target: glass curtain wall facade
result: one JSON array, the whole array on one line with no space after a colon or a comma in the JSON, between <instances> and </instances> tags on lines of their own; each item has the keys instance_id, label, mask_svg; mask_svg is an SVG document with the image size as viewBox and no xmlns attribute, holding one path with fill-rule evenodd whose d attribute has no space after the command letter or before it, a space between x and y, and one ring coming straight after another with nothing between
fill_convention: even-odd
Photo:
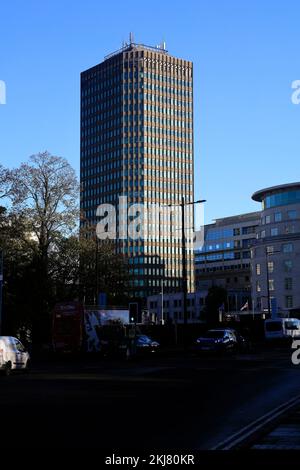
<instances>
[{"instance_id":1,"label":"glass curtain wall facade","mask_svg":"<svg viewBox=\"0 0 300 470\"><path fill-rule=\"evenodd\" d=\"M255 244L257 228L260 223L260 212L244 214L218 219L212 224L204 226L204 243L201 249L195 250L195 258L196 286L197 290L206 290L213 286L220 286L226 289L228 294L227 299L226 310L231 311L238 311L248 302L250 309L251 301L251 271L250 267L251 257L251 247Z\"/></svg>"}]
</instances>

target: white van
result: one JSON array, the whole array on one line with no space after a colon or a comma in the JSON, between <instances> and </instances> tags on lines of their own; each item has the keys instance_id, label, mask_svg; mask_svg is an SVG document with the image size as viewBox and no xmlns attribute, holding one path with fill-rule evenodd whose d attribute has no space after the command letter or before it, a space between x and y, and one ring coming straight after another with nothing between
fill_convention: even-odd
<instances>
[{"instance_id":1,"label":"white van","mask_svg":"<svg viewBox=\"0 0 300 470\"><path fill-rule=\"evenodd\" d=\"M23 345L17 338L9 336L0 336L0 371L4 372L6 376L10 374L11 370L20 369L29 369L30 363L30 355L26 350Z\"/></svg>"},{"instance_id":2,"label":"white van","mask_svg":"<svg viewBox=\"0 0 300 470\"><path fill-rule=\"evenodd\" d=\"M275 318L273 319L269 319L265 320L264 328L265 334L265 338L269 340L270 339L279 339L296 338L300 338L300 320L295 318Z\"/></svg>"}]
</instances>

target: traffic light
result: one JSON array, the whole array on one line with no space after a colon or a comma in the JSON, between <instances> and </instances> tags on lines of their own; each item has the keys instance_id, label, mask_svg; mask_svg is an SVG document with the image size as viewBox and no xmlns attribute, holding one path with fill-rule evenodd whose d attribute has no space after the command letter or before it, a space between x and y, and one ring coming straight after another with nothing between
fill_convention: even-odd
<instances>
[{"instance_id":1,"label":"traffic light","mask_svg":"<svg viewBox=\"0 0 300 470\"><path fill-rule=\"evenodd\" d=\"M137 323L138 321L138 303L136 302L132 303L129 303L129 322L132 323Z\"/></svg>"}]
</instances>

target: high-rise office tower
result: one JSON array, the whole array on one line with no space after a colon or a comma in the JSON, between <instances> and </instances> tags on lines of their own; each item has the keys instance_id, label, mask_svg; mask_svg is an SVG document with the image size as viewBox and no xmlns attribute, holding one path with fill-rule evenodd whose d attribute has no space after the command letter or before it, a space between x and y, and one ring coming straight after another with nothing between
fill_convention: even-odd
<instances>
[{"instance_id":1,"label":"high-rise office tower","mask_svg":"<svg viewBox=\"0 0 300 470\"><path fill-rule=\"evenodd\" d=\"M187 203L193 201L194 193L193 168L193 64L189 61L173 57L167 53L164 44L152 47L134 43L131 37L130 43L125 45L118 51L107 56L103 62L83 72L81 76L81 207L86 223L96 225L106 213L103 204L111 204L116 208L115 223L116 231L108 229L108 235L114 237L116 250L128 257L129 275L129 292L136 297L143 297L160 292L182 291L182 246L180 205L183 199ZM188 291L192 291L194 286L193 261L193 250L191 244L187 243L186 258ZM193 228L193 205L186 205L186 225L187 232ZM142 204L147 214L139 225L136 218L141 215L141 208L132 204ZM153 215L154 204L161 206L160 214ZM135 222L135 236L132 236L132 226Z\"/></svg>"}]
</instances>

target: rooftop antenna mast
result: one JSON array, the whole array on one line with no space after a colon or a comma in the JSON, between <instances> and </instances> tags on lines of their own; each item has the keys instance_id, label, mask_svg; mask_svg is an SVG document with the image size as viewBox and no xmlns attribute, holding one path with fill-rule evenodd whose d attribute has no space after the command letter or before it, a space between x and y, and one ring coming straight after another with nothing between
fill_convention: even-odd
<instances>
[{"instance_id":1,"label":"rooftop antenna mast","mask_svg":"<svg viewBox=\"0 0 300 470\"><path fill-rule=\"evenodd\" d=\"M132 32L130 32L129 37L129 41L130 45L134 43L134 36Z\"/></svg>"},{"instance_id":2,"label":"rooftop antenna mast","mask_svg":"<svg viewBox=\"0 0 300 470\"><path fill-rule=\"evenodd\" d=\"M166 51L166 43L164 39L165 38L163 38L159 45L156 46L158 50L159 49L163 51Z\"/></svg>"}]
</instances>

